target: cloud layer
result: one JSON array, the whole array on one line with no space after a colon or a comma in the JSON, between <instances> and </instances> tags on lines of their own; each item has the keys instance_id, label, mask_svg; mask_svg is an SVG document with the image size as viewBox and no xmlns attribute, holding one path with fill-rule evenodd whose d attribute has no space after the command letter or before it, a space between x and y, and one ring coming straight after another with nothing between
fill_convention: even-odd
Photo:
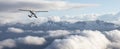
<instances>
[{"instance_id":1,"label":"cloud layer","mask_svg":"<svg viewBox=\"0 0 120 49\"><path fill-rule=\"evenodd\" d=\"M53 21L58 19L60 18L55 17L54 19L50 18L48 18L48 20L44 22L39 24L35 23L34 24L32 23L23 24L19 23L13 24L8 23L3 25L2 23L0 26L0 32L1 30L0 37L0 49L29 49L27 48L32 49L90 49L88 48L97 49L120 49L119 45L120 43L120 35L119 37L120 33L120 26L116 25L115 24L102 21L98 20L94 21L82 21L84 22L79 21L74 23L63 21Z\"/></svg>"},{"instance_id":2,"label":"cloud layer","mask_svg":"<svg viewBox=\"0 0 120 49\"><path fill-rule=\"evenodd\" d=\"M54 40L54 41L51 45L46 48L47 49L90 49L88 48L97 49L104 49L108 46L106 45L109 44L109 41L105 38L106 37L99 32L97 31L86 31L88 30L84 31L81 33L79 34L81 35L74 35L68 36L64 39L58 39ZM93 34L93 32L94 32L94 33ZM94 34L95 33L97 34Z\"/></svg>"},{"instance_id":3,"label":"cloud layer","mask_svg":"<svg viewBox=\"0 0 120 49\"><path fill-rule=\"evenodd\" d=\"M13 48L22 48L24 49L29 47L29 49L35 48L38 49L90 49L88 48L97 49L120 49L119 45L120 43L119 35L120 31L119 30L103 31L104 32L96 31L89 30L79 31L81 30L71 31L63 30L63 32L65 31L66 33L66 31L70 33L65 35L59 36L60 35L56 36L50 36L48 35L53 33L48 32L47 33L46 35L43 33L46 33L46 32L42 33L43 35L40 36L42 37L37 37L39 36L34 34L40 34L40 33L31 33L35 35L34 36L32 35L25 35L25 37L21 37L12 39L7 39L0 41L0 47L1 49L8 48L6 49ZM55 32L59 34L59 33L63 33L62 32L56 31L51 31L54 33ZM14 37L16 37L15 35ZM24 36L24 33L23 34Z\"/></svg>"},{"instance_id":4,"label":"cloud layer","mask_svg":"<svg viewBox=\"0 0 120 49\"><path fill-rule=\"evenodd\" d=\"M43 10L62 10L66 9L77 8L88 7L91 6L89 7L93 6L97 6L97 4L85 4L75 3L71 3L64 1L56 1L42 0L34 0L36 1L28 0L30 1L26 0L25 1L23 0L13 0L15 1L11 0L10 2L2 1L0 1L0 8L1 6L0 10L1 12L12 11L20 9L33 9L40 10L38 9Z\"/></svg>"}]
</instances>

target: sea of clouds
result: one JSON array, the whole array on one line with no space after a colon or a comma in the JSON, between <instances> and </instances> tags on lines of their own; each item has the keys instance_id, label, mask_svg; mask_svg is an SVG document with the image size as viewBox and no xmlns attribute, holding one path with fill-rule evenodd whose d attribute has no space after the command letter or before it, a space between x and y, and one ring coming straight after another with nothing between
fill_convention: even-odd
<instances>
[{"instance_id":1,"label":"sea of clouds","mask_svg":"<svg viewBox=\"0 0 120 49\"><path fill-rule=\"evenodd\" d=\"M0 27L0 49L120 49L120 35L119 37L120 33L120 26L115 24L102 21L98 20L92 21L80 21L72 23L67 21L56 21L56 19L54 18L52 19L47 19L49 20L42 22L44 23L29 23L25 24L19 23L12 24L10 23L2 24L1 22ZM57 20L59 20L58 17Z\"/></svg>"},{"instance_id":2,"label":"sea of clouds","mask_svg":"<svg viewBox=\"0 0 120 49\"><path fill-rule=\"evenodd\" d=\"M74 31L61 30L57 31L59 30L50 32L45 33L47 32L41 33L31 33L34 34L43 34L42 36L34 35L29 35L31 34L25 35L22 37L20 37L16 38L16 36L14 36L15 35L17 34L13 34L13 35L14 37L15 38L12 37L7 38L0 41L0 49L17 49L15 48L22 49L34 49L32 48L39 49L120 49L119 45L120 43L120 32L119 30L115 30L102 32L98 31L86 30L82 31L78 30ZM12 36L12 35L8 35L11 36ZM21 34L23 34L22 32Z\"/></svg>"}]
</instances>

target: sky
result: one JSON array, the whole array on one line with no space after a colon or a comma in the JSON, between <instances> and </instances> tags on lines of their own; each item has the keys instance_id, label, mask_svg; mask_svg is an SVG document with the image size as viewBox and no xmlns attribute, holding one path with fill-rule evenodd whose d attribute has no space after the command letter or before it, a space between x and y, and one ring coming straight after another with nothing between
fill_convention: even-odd
<instances>
[{"instance_id":1,"label":"sky","mask_svg":"<svg viewBox=\"0 0 120 49\"><path fill-rule=\"evenodd\" d=\"M101 1L101 0L93 0L91 1L91 0L48 0L48 1L51 1L52 3L56 3L56 2L54 2L54 1L58 1L59 2L59 1L62 1L62 2L73 3L74 4L78 3L78 4L95 4L99 6L93 6L93 7L84 7L84 8L73 8L73 9L68 9L68 10L50 10L49 13L46 13L50 15L62 15L63 16L63 15L67 15L68 14L68 15L78 15L78 14L84 14L84 13L87 14L87 13L100 13L100 14L103 14L103 13L109 13L109 12L118 12L120 8L119 3L120 4L119 2L120 2L120 0L105 0L105 1ZM34 4L37 1L41 3L42 0L35 0ZM22 2L29 2L30 0L22 1ZM21 1L17 1L17 2L21 2ZM32 7L29 7L29 8L32 8ZM15 0L13 0L15 2ZM44 14L43 12L42 14ZM62 3L61 3L62 6ZM30 5L33 6L33 5ZM41 5L44 6L44 5ZM25 7L28 8L28 7ZM44 1L46 1L44 0ZM43 3L45 3L43 2ZM18 6L18 7L20 7ZM53 2L52 1L53 1ZM32 3L32 2L31 2ZM4 5L5 6L5 5ZM17 6L16 6L17 7Z\"/></svg>"},{"instance_id":2,"label":"sky","mask_svg":"<svg viewBox=\"0 0 120 49\"><path fill-rule=\"evenodd\" d=\"M96 13L99 13L99 14L113 13L113 12L119 12L120 11L120 7L119 4L120 4L119 2L120 2L120 0L104 0L104 1L101 1L101 0L93 0L91 1L91 0L64 0L68 2L71 2L71 3L80 3L80 4L98 4L98 6L94 7L77 8L77 9L75 8L71 10L66 10L66 11L57 11L57 12L59 12L59 14L57 13L55 13L59 15L59 14L65 15L66 14L66 15L69 14L69 15L79 15L79 14L92 14L92 13L95 13L96 14ZM55 11L56 12L56 11Z\"/></svg>"},{"instance_id":3,"label":"sky","mask_svg":"<svg viewBox=\"0 0 120 49\"><path fill-rule=\"evenodd\" d=\"M19 9L25 9L29 10L27 9L38 10L45 10L50 12L41 13L43 12L37 13L36 13L38 17L54 17L58 19L59 16L62 19L72 19L76 20L76 19L84 21L85 20L94 20L99 19L105 21L103 20L108 20L113 21L109 19L112 19L116 21L120 20L119 19L115 20L117 19L113 17L115 17L119 18L120 17L118 13L119 13L120 9L120 5L119 7L120 3L119 4L120 0L107 0L103 1L99 0L91 0L93 1L89 0L33 0L35 1L31 0L10 0L8 3L7 0L0 0L0 16L1 21L5 21L10 22L17 21L26 20L24 21L28 20L27 15L31 13L27 12L23 12L18 10ZM44 18L39 18L42 19ZM115 15L112 15L113 14ZM105 19L106 18L108 19Z\"/></svg>"}]
</instances>

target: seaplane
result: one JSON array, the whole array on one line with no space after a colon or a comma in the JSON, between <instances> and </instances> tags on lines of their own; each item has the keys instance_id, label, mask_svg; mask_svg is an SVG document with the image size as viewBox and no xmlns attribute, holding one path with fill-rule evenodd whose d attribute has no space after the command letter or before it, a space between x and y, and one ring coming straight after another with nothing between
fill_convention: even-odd
<instances>
[{"instance_id":1,"label":"seaplane","mask_svg":"<svg viewBox=\"0 0 120 49\"><path fill-rule=\"evenodd\" d=\"M34 18L38 18L36 14L34 13L39 12L49 12L47 11L41 11L29 10L20 9L18 10L23 11L30 12L30 15L28 15L29 18L36 17Z\"/></svg>"}]
</instances>

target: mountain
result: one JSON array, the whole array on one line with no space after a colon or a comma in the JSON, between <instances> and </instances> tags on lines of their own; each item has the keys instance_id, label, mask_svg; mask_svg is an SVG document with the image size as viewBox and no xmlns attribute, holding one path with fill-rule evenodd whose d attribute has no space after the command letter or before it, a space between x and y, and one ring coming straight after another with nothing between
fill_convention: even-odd
<instances>
[{"instance_id":1,"label":"mountain","mask_svg":"<svg viewBox=\"0 0 120 49\"><path fill-rule=\"evenodd\" d=\"M112 23L105 22L103 21L98 20L94 21L80 21L73 23L68 22L64 21L56 22L52 21L48 21L44 23L40 24L32 23L26 24L22 24L18 23L11 25L5 24L7 25L2 25L0 26L0 30L3 30L4 31L10 27L20 28L24 30L40 30L44 31L51 30L93 30L106 31L117 29L119 29L120 27Z\"/></svg>"}]
</instances>

